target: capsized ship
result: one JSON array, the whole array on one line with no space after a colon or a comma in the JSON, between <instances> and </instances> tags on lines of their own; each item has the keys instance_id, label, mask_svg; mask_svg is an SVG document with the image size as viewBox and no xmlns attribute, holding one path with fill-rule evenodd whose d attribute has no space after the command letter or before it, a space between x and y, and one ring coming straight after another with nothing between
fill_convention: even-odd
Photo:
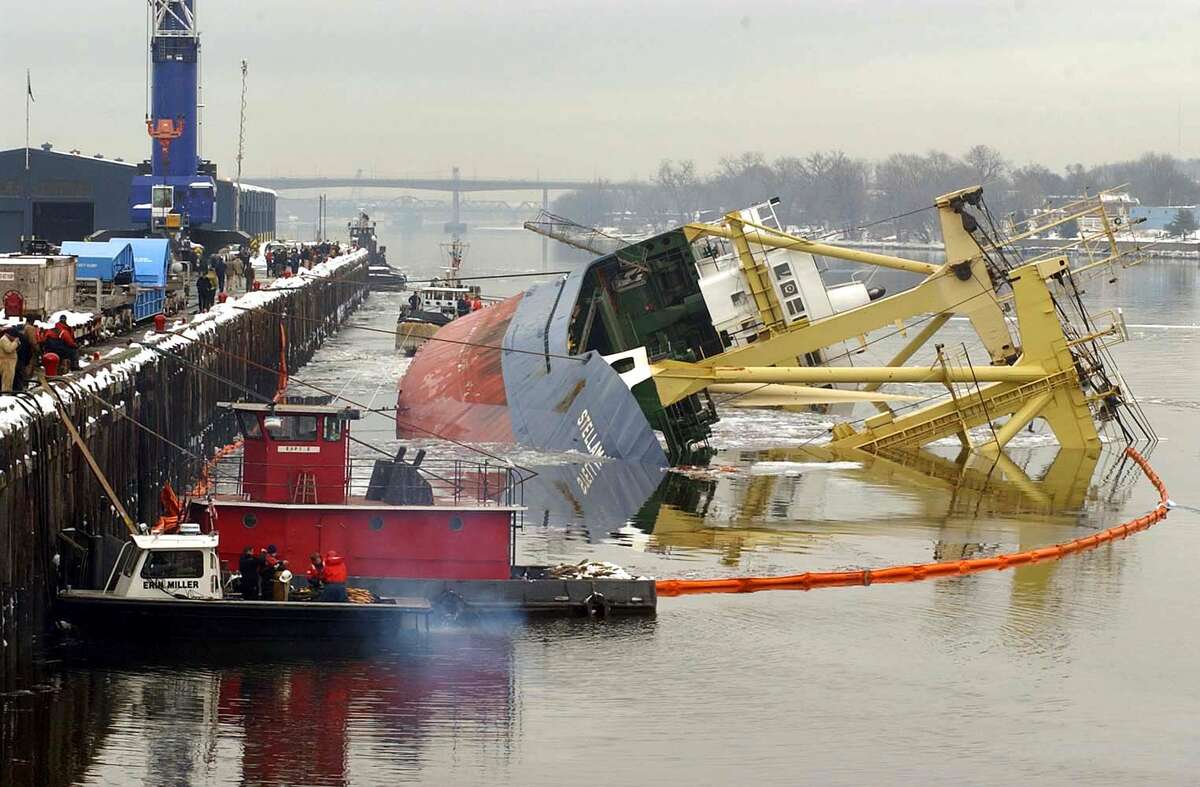
<instances>
[{"instance_id":1,"label":"capsized ship","mask_svg":"<svg viewBox=\"0 0 1200 787\"><path fill-rule=\"evenodd\" d=\"M1036 417L1046 419L1062 446L1098 452L1097 422L1139 426L1136 410L1121 420L1127 397L1105 348L1125 335L1117 313L1106 323L1085 313L1074 280L1086 272L1130 265L1135 259L1113 246L1073 271L1065 251L1022 261L1010 243L1046 229L1032 226L1023 234L1003 239L987 229L981 187L945 194L936 200L947 256L941 265L815 242L780 231L773 201L728 214L720 222L688 224L605 254L573 273L443 326L417 354L400 383L396 429L402 438L434 433L457 440L522 444L547 451L570 451L658 466L681 463L707 451L711 428L719 416L712 394L726 394L739 406L791 406L870 400L881 411L858 429L846 422L834 428L833 445L872 451L914 447L955 435L970 446L970 429L993 424L993 441L973 447L996 452ZM821 280L818 255L906 271L925 277L913 287L892 296L856 281L831 287ZM904 365L955 314L967 318L988 355L974 360L942 354L934 365ZM885 367L858 367L850 362L874 332L906 332L915 333ZM896 411L887 403L914 398L879 390L883 385L942 383L948 395L932 404ZM1105 211L1098 197L1079 201L1058 223ZM1079 240L1085 246L1111 237L1107 222L1100 233Z\"/></svg>"}]
</instances>

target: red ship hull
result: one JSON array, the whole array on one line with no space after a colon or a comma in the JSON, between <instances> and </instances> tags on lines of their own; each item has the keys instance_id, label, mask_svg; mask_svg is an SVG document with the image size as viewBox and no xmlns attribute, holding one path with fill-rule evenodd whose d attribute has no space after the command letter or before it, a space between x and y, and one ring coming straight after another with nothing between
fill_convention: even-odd
<instances>
[{"instance_id":1,"label":"red ship hull","mask_svg":"<svg viewBox=\"0 0 1200 787\"><path fill-rule=\"evenodd\" d=\"M398 396L397 435L403 438L419 438L435 434L444 438L477 442L514 442L500 351L507 330L521 299L519 294L492 307L468 314L442 327L433 339L421 346L406 373Z\"/></svg>"}]
</instances>

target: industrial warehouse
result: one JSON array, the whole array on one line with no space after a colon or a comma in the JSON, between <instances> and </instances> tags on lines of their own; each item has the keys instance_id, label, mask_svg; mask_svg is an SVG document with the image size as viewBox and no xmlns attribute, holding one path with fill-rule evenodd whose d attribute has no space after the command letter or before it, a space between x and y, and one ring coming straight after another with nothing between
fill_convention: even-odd
<instances>
[{"instance_id":1,"label":"industrial warehouse","mask_svg":"<svg viewBox=\"0 0 1200 787\"><path fill-rule=\"evenodd\" d=\"M131 227L131 181L139 173L139 165L99 155L86 155L77 151L61 152L44 143L40 148L0 150L0 252L19 250L21 237L35 237L57 244L69 240L83 240L93 233L104 230L123 230ZM216 180L216 220L211 226L218 230L240 229L258 241L273 239L275 232L276 193L243 183L237 209L241 222L234 222L234 183L226 180Z\"/></svg>"}]
</instances>

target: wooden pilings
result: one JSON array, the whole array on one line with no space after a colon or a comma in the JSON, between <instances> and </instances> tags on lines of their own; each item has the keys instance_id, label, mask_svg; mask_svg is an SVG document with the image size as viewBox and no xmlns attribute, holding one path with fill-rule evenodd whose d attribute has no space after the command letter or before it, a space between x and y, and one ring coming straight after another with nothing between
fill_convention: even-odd
<instances>
[{"instance_id":1,"label":"wooden pilings","mask_svg":"<svg viewBox=\"0 0 1200 787\"><path fill-rule=\"evenodd\" d=\"M159 514L159 494L166 481L182 494L195 480L202 461L235 436L233 417L216 411L216 402L252 398L245 388L268 398L276 392L278 374L248 364L243 358L276 370L281 356L281 322L287 337L286 355L288 370L298 369L366 296L367 263L365 253L357 253L334 271L298 286L250 297L265 301L260 307L230 314L154 344L160 351L135 347L69 378L53 381L70 416L131 515L138 521L153 523ZM126 530L44 395L23 394L0 401L19 410L0 409L0 693L9 689L20 662L29 660L37 635L44 631L60 575L59 562L78 561L90 538L113 545L124 539Z\"/></svg>"}]
</instances>

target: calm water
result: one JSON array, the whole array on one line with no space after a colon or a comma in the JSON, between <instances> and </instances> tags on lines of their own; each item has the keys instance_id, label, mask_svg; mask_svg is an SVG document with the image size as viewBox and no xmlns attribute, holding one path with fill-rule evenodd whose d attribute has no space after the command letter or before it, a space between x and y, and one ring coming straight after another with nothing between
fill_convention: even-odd
<instances>
[{"instance_id":1,"label":"calm water","mask_svg":"<svg viewBox=\"0 0 1200 787\"><path fill-rule=\"evenodd\" d=\"M299 652L289 659L257 653L104 653L69 648L45 666L32 695L4 698L4 720L19 744L0 768L5 783L159 784L733 784L988 783L1195 784L1200 683L1194 672L1200 646L1192 557L1200 552L1200 513L1180 506L1165 523L1124 542L1054 564L916 585L662 599L654 621L499 623L488 630L443 630L407 651L364 654ZM1093 467L1060 457L1047 434L1022 434L1012 455L1020 471L953 465L954 446L939 446L920 468L883 462L820 464L817 446L828 422L819 416L734 411L717 428L718 455L711 470L663 479L638 468L607 468L596 483L603 499L567 501L553 491L530 492L530 515L520 538L521 557L541 562L602 558L657 577L787 573L987 554L1069 539L1141 513L1154 505L1154 491L1110 451ZM1098 310L1122 303L1134 340L1115 349L1128 383L1165 439L1150 455L1180 505L1200 507L1194 488L1200 432L1200 300L1195 262L1148 263L1111 287L1098 280L1087 297ZM346 328L298 376L378 407L391 405L400 368L386 336ZM538 270L541 248L536 238L474 235L471 263L482 270ZM399 297L375 294L353 324L391 328ZM373 415L355 433L391 446L391 422ZM550 465L543 477L575 470L560 459L523 453L521 462ZM421 245L436 268L436 236L406 246L415 262ZM946 329L947 347L966 332L953 321ZM875 346L862 362L882 363L887 348Z\"/></svg>"}]
</instances>

